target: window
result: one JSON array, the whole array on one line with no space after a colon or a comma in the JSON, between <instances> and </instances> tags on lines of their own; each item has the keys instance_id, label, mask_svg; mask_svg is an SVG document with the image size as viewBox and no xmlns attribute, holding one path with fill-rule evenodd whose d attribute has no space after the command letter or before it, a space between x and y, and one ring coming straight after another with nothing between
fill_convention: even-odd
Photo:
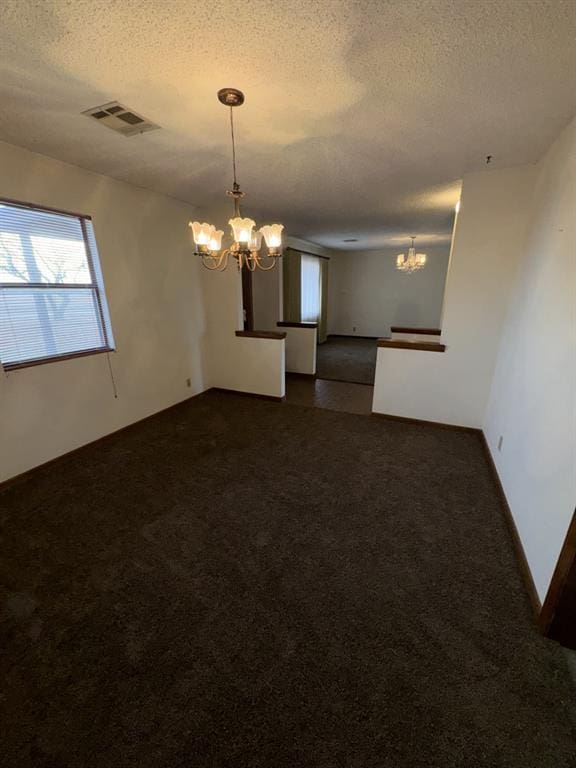
<instances>
[{"instance_id":1,"label":"window","mask_svg":"<svg viewBox=\"0 0 576 768\"><path fill-rule=\"evenodd\" d=\"M301 259L301 322L318 322L320 317L321 297L321 280L320 259L316 257L302 254Z\"/></svg>"},{"instance_id":2,"label":"window","mask_svg":"<svg viewBox=\"0 0 576 768\"><path fill-rule=\"evenodd\" d=\"M114 346L92 224L90 217L61 212L0 200L0 362L6 370L29 366L56 359L111 350Z\"/></svg>"}]
</instances>

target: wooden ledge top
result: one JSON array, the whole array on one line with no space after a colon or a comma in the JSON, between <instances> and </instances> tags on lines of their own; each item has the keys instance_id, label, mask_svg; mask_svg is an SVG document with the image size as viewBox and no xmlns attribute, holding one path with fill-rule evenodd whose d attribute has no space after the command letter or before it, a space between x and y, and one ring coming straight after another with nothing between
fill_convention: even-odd
<instances>
[{"instance_id":1,"label":"wooden ledge top","mask_svg":"<svg viewBox=\"0 0 576 768\"><path fill-rule=\"evenodd\" d=\"M378 347L394 348L438 352L444 352L446 348L445 345L435 342L415 342L404 340L393 340L389 338L380 338L377 343Z\"/></svg>"},{"instance_id":2,"label":"wooden ledge top","mask_svg":"<svg viewBox=\"0 0 576 768\"><path fill-rule=\"evenodd\" d=\"M279 327L305 328L312 329L318 328L318 323L308 322L296 322L284 321L280 321L275 324Z\"/></svg>"},{"instance_id":3,"label":"wooden ledge top","mask_svg":"<svg viewBox=\"0 0 576 768\"><path fill-rule=\"evenodd\" d=\"M391 326L391 332L396 333L416 334L427 335L441 335L441 329L431 328L404 327L397 326Z\"/></svg>"},{"instance_id":4,"label":"wooden ledge top","mask_svg":"<svg viewBox=\"0 0 576 768\"><path fill-rule=\"evenodd\" d=\"M238 337L259 338L264 339L281 340L285 339L287 335L286 332L263 331L257 330L252 331L236 331L235 334Z\"/></svg>"}]
</instances>

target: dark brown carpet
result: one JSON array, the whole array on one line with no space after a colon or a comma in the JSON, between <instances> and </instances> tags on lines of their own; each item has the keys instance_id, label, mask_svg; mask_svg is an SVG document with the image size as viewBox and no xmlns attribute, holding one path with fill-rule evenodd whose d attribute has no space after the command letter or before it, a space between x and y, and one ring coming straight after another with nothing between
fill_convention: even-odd
<instances>
[{"instance_id":1,"label":"dark brown carpet","mask_svg":"<svg viewBox=\"0 0 576 768\"><path fill-rule=\"evenodd\" d=\"M365 384L374 384L377 347L377 340L339 336L329 336L326 342L317 347L317 378Z\"/></svg>"},{"instance_id":2,"label":"dark brown carpet","mask_svg":"<svg viewBox=\"0 0 576 768\"><path fill-rule=\"evenodd\" d=\"M563 650L535 632L496 493L476 435L210 392L41 471L0 494L2 533L1 704L3 711L0 763L15 768L336 768L570 768L576 764L575 698Z\"/></svg>"}]
</instances>

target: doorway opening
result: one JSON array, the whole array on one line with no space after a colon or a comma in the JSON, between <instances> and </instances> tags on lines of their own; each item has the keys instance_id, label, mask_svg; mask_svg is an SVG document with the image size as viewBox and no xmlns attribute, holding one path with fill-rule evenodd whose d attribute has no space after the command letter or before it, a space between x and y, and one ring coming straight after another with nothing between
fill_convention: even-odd
<instances>
[{"instance_id":1,"label":"doorway opening","mask_svg":"<svg viewBox=\"0 0 576 768\"><path fill-rule=\"evenodd\" d=\"M377 338L339 335L328 335L324 344L318 346L317 353L317 377L323 379L369 385L373 385L375 376L377 349Z\"/></svg>"}]
</instances>

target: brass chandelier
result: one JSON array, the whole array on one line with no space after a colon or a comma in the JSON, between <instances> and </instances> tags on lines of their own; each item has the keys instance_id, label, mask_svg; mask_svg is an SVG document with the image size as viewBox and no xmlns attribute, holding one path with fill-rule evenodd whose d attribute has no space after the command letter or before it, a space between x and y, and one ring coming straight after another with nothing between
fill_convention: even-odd
<instances>
[{"instance_id":1,"label":"brass chandelier","mask_svg":"<svg viewBox=\"0 0 576 768\"><path fill-rule=\"evenodd\" d=\"M425 266L427 258L426 254L416 253L416 250L414 246L415 236L411 236L411 245L408 250L408 254L399 254L396 259L396 265L397 269L409 274L419 270Z\"/></svg>"},{"instance_id":2,"label":"brass chandelier","mask_svg":"<svg viewBox=\"0 0 576 768\"><path fill-rule=\"evenodd\" d=\"M223 231L208 223L190 222L195 246L195 254L201 256L203 265L210 270L221 271L227 268L230 255L236 260L239 271L244 267L251 271L258 269L267 271L275 267L277 259L281 254L283 224L266 225L254 232L256 222L249 218L243 218L240 209L240 201L244 195L237 181L236 174L236 158L233 109L243 104L245 99L242 92L233 88L225 88L218 91L217 95L220 102L230 108L230 122L232 153L233 179L232 190L227 190L226 194L234 199L234 217L229 220L233 241L229 248L222 249ZM260 253L263 236L268 250L263 254Z\"/></svg>"}]
</instances>

